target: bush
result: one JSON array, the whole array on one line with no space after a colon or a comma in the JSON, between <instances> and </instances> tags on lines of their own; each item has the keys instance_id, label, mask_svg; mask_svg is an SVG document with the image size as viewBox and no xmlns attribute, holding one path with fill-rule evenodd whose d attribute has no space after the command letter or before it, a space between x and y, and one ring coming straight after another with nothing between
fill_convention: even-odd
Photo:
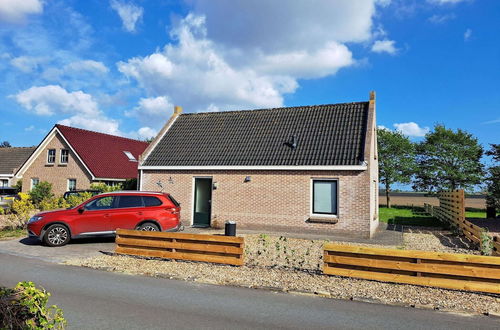
<instances>
[{"instance_id":1,"label":"bush","mask_svg":"<svg viewBox=\"0 0 500 330\"><path fill-rule=\"evenodd\" d=\"M101 193L111 192L115 191L120 190L122 189L122 185L120 184L113 186L106 185L105 183L101 182L97 183L93 183L90 185L90 189L93 190L97 190Z\"/></svg>"},{"instance_id":2,"label":"bush","mask_svg":"<svg viewBox=\"0 0 500 330\"><path fill-rule=\"evenodd\" d=\"M6 223L6 227L11 229L26 228L27 222L29 219L36 211L35 207L32 202L29 194L23 193L19 193L20 200L14 200L12 205L11 214L7 215Z\"/></svg>"},{"instance_id":3,"label":"bush","mask_svg":"<svg viewBox=\"0 0 500 330\"><path fill-rule=\"evenodd\" d=\"M47 307L48 300L51 295L42 288L38 290L32 282L19 282L14 289L0 287L0 329L63 329L66 324L66 320L64 319L62 310L54 305Z\"/></svg>"},{"instance_id":4,"label":"bush","mask_svg":"<svg viewBox=\"0 0 500 330\"><path fill-rule=\"evenodd\" d=\"M54 196L52 192L52 186L49 182L43 181L41 182L40 182L29 192L32 202L35 206L39 206L40 202L45 199L50 198Z\"/></svg>"},{"instance_id":5,"label":"bush","mask_svg":"<svg viewBox=\"0 0 500 330\"><path fill-rule=\"evenodd\" d=\"M50 198L46 198L41 201L38 206L40 210L44 211L58 209L64 208L68 208L69 206L68 202L63 198L61 197L52 197Z\"/></svg>"},{"instance_id":6,"label":"bush","mask_svg":"<svg viewBox=\"0 0 500 330\"><path fill-rule=\"evenodd\" d=\"M71 195L66 199L67 207L71 207L72 208L79 205L92 197L92 194L88 192L84 192L77 195Z\"/></svg>"}]
</instances>

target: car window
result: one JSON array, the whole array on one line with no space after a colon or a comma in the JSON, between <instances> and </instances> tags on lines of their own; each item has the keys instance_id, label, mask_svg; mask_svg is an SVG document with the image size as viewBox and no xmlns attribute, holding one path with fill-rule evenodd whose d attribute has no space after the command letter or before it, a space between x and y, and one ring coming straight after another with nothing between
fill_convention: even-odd
<instances>
[{"instance_id":1,"label":"car window","mask_svg":"<svg viewBox=\"0 0 500 330\"><path fill-rule=\"evenodd\" d=\"M142 197L140 196L130 195L132 196L119 196L118 205L117 207L120 208L141 207L143 206L142 201Z\"/></svg>"},{"instance_id":2,"label":"car window","mask_svg":"<svg viewBox=\"0 0 500 330\"><path fill-rule=\"evenodd\" d=\"M143 196L144 203L146 207L158 206L162 205L162 201L156 197L152 196Z\"/></svg>"},{"instance_id":3,"label":"car window","mask_svg":"<svg viewBox=\"0 0 500 330\"><path fill-rule=\"evenodd\" d=\"M115 197L113 196L106 196L104 197L98 198L86 204L85 209L90 210L100 210L109 209L113 208L113 204Z\"/></svg>"}]
</instances>

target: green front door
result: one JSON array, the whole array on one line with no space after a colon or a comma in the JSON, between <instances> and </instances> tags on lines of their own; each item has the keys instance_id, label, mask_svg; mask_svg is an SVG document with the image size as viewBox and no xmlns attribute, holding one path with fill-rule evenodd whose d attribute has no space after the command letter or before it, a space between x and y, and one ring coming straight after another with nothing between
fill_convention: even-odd
<instances>
[{"instance_id":1,"label":"green front door","mask_svg":"<svg viewBox=\"0 0 500 330\"><path fill-rule=\"evenodd\" d=\"M194 197L194 206L193 223L193 227L210 227L211 211L212 185L212 178L195 178Z\"/></svg>"}]
</instances>

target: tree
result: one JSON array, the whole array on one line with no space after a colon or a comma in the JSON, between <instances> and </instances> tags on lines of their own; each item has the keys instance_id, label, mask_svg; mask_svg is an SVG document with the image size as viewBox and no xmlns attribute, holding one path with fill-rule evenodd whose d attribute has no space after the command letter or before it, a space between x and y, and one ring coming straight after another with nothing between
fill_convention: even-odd
<instances>
[{"instance_id":1,"label":"tree","mask_svg":"<svg viewBox=\"0 0 500 330\"><path fill-rule=\"evenodd\" d=\"M483 149L476 138L471 134L460 129L454 131L438 124L434 127L434 131L426 134L424 141L417 145L417 155L416 159L417 167L413 188L422 191L434 192L446 190L465 189L469 189L482 182L484 171L484 166L480 161L483 154Z\"/></svg>"},{"instance_id":2,"label":"tree","mask_svg":"<svg viewBox=\"0 0 500 330\"><path fill-rule=\"evenodd\" d=\"M12 147L10 143L8 141L4 141L0 143L0 148L7 148Z\"/></svg>"},{"instance_id":3,"label":"tree","mask_svg":"<svg viewBox=\"0 0 500 330\"><path fill-rule=\"evenodd\" d=\"M390 199L391 185L395 183L410 183L412 174L414 170L414 144L405 136L401 132L386 130L388 129L378 129L377 132L378 147L379 163L379 180L385 187L385 192L387 200L387 207L391 207Z\"/></svg>"},{"instance_id":4,"label":"tree","mask_svg":"<svg viewBox=\"0 0 500 330\"><path fill-rule=\"evenodd\" d=\"M494 161L496 164L490 167L489 166L487 177L487 196L486 201L488 206L496 209L496 210L500 209L500 144L491 144L491 149L486 152L486 155L492 156Z\"/></svg>"}]
</instances>

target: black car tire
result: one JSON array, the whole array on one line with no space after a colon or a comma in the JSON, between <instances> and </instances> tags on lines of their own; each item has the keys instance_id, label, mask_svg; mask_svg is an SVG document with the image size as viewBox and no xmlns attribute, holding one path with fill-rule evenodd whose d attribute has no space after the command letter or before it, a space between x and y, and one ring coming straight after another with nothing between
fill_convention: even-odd
<instances>
[{"instance_id":1,"label":"black car tire","mask_svg":"<svg viewBox=\"0 0 500 330\"><path fill-rule=\"evenodd\" d=\"M145 231L160 231L159 227L155 224L151 222L147 222L145 223L144 223L138 227L138 230Z\"/></svg>"},{"instance_id":2,"label":"black car tire","mask_svg":"<svg viewBox=\"0 0 500 330\"><path fill-rule=\"evenodd\" d=\"M70 240L70 233L69 229L65 226L61 224L53 224L47 228L43 237L43 242L47 245L53 247L57 247L66 245Z\"/></svg>"}]
</instances>

